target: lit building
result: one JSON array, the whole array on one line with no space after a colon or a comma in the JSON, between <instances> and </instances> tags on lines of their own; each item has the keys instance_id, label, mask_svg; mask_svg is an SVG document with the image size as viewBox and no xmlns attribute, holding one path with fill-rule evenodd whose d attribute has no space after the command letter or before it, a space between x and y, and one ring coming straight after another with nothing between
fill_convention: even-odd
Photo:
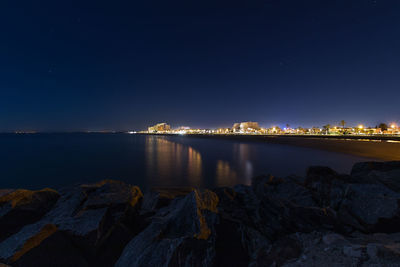
<instances>
[{"instance_id":1,"label":"lit building","mask_svg":"<svg viewBox=\"0 0 400 267\"><path fill-rule=\"evenodd\" d=\"M227 128L218 128L217 131L218 134L227 134L231 132L231 129Z\"/></svg>"},{"instance_id":2,"label":"lit building","mask_svg":"<svg viewBox=\"0 0 400 267\"><path fill-rule=\"evenodd\" d=\"M149 127L148 128L148 132L152 133L161 132L170 131L171 127L166 123L159 123L153 126Z\"/></svg>"},{"instance_id":3,"label":"lit building","mask_svg":"<svg viewBox=\"0 0 400 267\"><path fill-rule=\"evenodd\" d=\"M239 132L240 130L240 123L234 123L233 128L232 126L232 131L235 132Z\"/></svg>"},{"instance_id":4,"label":"lit building","mask_svg":"<svg viewBox=\"0 0 400 267\"><path fill-rule=\"evenodd\" d=\"M268 129L268 133L271 134L281 134L282 132L281 128L277 126L275 126L273 127Z\"/></svg>"},{"instance_id":5,"label":"lit building","mask_svg":"<svg viewBox=\"0 0 400 267\"><path fill-rule=\"evenodd\" d=\"M233 131L236 132L252 132L260 130L260 126L259 126L258 122L243 122L239 123L235 123L232 128Z\"/></svg>"}]
</instances>

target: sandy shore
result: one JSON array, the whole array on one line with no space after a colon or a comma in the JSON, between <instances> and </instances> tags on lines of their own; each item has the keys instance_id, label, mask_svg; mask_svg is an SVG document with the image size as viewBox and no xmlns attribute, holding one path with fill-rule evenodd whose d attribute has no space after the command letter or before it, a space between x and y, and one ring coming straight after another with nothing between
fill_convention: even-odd
<instances>
[{"instance_id":1,"label":"sandy shore","mask_svg":"<svg viewBox=\"0 0 400 267\"><path fill-rule=\"evenodd\" d=\"M391 137L341 136L331 136L327 137L323 136L270 136L244 135L200 135L192 134L190 135L184 135L190 138L203 138L224 139L255 142L265 142L279 144L291 145L311 148L349 154L387 161L394 160L400 160L400 138Z\"/></svg>"}]
</instances>

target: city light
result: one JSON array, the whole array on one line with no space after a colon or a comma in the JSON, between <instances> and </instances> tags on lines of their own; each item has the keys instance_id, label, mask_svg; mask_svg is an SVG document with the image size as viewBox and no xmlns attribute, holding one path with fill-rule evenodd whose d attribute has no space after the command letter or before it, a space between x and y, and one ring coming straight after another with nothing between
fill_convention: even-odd
<instances>
[{"instance_id":1,"label":"city light","mask_svg":"<svg viewBox=\"0 0 400 267\"><path fill-rule=\"evenodd\" d=\"M269 128L260 127L258 122L246 122L236 123L230 128L204 129L193 129L187 126L183 126L173 129L171 126L164 122L148 127L148 130L139 132L139 133L156 134L172 134L187 135L194 134L217 135L321 135L325 136L354 135L364 135L368 136L375 135L389 135L393 136L397 135L400 136L400 128L394 123L389 124L389 126L383 127L384 123L382 123L378 126L372 127L368 127L362 124L360 124L354 127L349 126L345 127L341 127L326 125L322 128L318 127L307 128L299 127L287 127L281 128L278 126L272 126ZM137 132L127 132L132 134Z\"/></svg>"}]
</instances>

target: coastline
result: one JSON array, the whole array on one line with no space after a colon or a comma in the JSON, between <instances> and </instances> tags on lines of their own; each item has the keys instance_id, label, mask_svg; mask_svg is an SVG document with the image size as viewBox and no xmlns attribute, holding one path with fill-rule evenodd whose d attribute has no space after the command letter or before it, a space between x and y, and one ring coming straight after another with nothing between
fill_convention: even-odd
<instances>
[{"instance_id":1,"label":"coastline","mask_svg":"<svg viewBox=\"0 0 400 267\"><path fill-rule=\"evenodd\" d=\"M306 147L310 148L354 155L373 159L386 161L395 160L400 160L400 137L378 136L320 136L270 135L241 135L207 134L187 134L185 135L177 135L192 138L208 138L232 140L251 142L263 142L277 144ZM165 136L178 136L175 134L163 134L137 133L140 135Z\"/></svg>"}]
</instances>

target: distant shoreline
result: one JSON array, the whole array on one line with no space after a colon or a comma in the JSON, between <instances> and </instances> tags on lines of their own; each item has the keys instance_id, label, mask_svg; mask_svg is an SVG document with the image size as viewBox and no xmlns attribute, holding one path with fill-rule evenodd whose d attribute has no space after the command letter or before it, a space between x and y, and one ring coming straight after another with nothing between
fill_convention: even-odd
<instances>
[{"instance_id":1,"label":"distant shoreline","mask_svg":"<svg viewBox=\"0 0 400 267\"><path fill-rule=\"evenodd\" d=\"M298 135L235 135L213 134L190 134L184 135L166 134L137 133L140 135L171 136L180 136L198 138L209 138L257 142L264 142L278 144L298 146L348 154L386 161L395 160L400 160L400 137L384 136L316 136L306 135L302 136Z\"/></svg>"}]
</instances>

